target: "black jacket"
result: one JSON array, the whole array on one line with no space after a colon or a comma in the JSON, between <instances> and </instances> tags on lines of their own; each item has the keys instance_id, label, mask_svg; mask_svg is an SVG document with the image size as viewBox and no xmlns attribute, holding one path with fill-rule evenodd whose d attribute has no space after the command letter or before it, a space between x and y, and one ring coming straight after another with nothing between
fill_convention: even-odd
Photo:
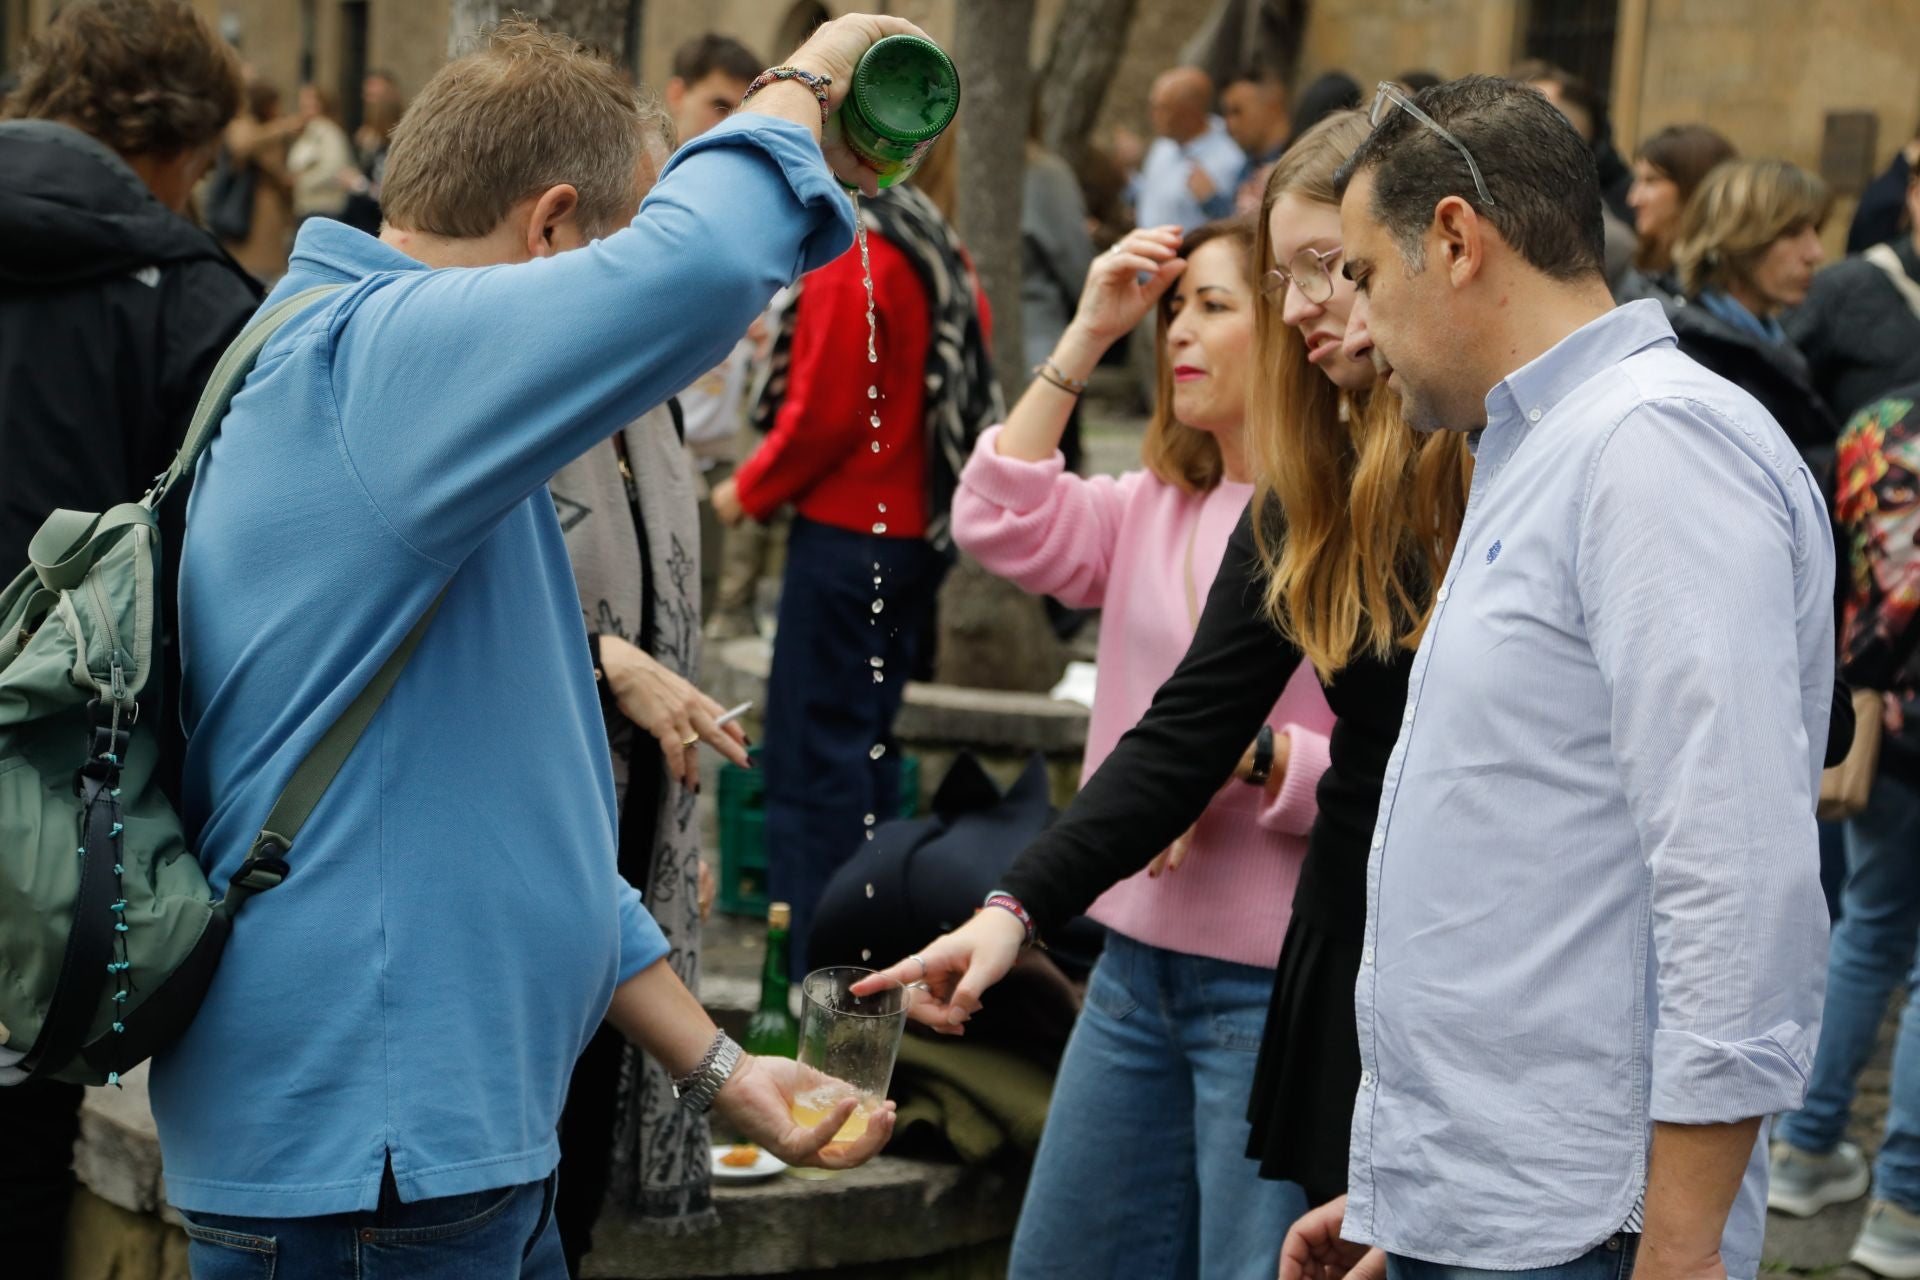
<instances>
[{"instance_id":1,"label":"black jacket","mask_svg":"<svg viewBox=\"0 0 1920 1280\"><path fill-rule=\"evenodd\" d=\"M1816 274L1806 302L1782 318L1783 328L1809 361L1814 385L1842 423L1897 388L1920 382L1920 318L1881 268L1861 257L1850 257ZM1911 279L1920 283L1920 258L1909 236L1888 242Z\"/></svg>"},{"instance_id":2,"label":"black jacket","mask_svg":"<svg viewBox=\"0 0 1920 1280\"><path fill-rule=\"evenodd\" d=\"M116 153L82 132L50 121L0 123L0 577L9 578L26 564L26 545L49 512L60 507L93 511L136 498L171 459L216 359L259 302L257 287L208 234L163 206Z\"/></svg>"},{"instance_id":3,"label":"black jacket","mask_svg":"<svg viewBox=\"0 0 1920 1280\"><path fill-rule=\"evenodd\" d=\"M1790 440L1823 479L1829 470L1839 425L1814 388L1806 359L1789 343L1774 343L1722 319L1700 304L1668 299L1663 303L1682 352L1754 396L1782 427Z\"/></svg>"}]
</instances>

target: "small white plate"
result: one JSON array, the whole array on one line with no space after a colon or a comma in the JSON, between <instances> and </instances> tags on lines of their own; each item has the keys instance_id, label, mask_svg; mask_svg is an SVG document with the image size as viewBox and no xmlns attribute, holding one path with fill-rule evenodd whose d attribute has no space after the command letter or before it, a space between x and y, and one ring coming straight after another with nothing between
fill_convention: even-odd
<instances>
[{"instance_id":1,"label":"small white plate","mask_svg":"<svg viewBox=\"0 0 1920 1280\"><path fill-rule=\"evenodd\" d=\"M788 1165L764 1149L759 1149L754 1164L746 1166L734 1166L723 1163L720 1158L733 1150L733 1144L714 1144L711 1149L711 1171L715 1180L730 1182L756 1182L776 1175L786 1170Z\"/></svg>"}]
</instances>

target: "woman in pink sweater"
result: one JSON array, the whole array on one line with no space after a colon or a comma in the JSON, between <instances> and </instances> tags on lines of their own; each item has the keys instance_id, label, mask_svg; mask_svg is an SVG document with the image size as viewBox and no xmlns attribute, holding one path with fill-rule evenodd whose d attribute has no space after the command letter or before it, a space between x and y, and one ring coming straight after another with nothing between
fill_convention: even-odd
<instances>
[{"instance_id":1,"label":"woman in pink sweater","mask_svg":"<svg viewBox=\"0 0 1920 1280\"><path fill-rule=\"evenodd\" d=\"M1146 870L1106 892L1089 912L1111 931L1062 1065L1013 1248L1012 1278L1077 1275L1086 1235L1138 1237L1142 1259L1177 1241L1185 1275L1270 1280L1288 1224L1307 1206L1297 1186L1261 1180L1247 1150L1246 1110L1263 1023L1333 720L1312 670L1302 664L1244 758L1238 779L1218 794L1194 828ZM1181 241L1178 227L1138 230L1094 262L1074 321L1005 424L982 435L952 505L955 541L990 570L1031 591L1102 611L1098 683L1084 767L1091 775L1185 654L1232 529L1253 494L1244 428L1255 297L1250 275L1251 221L1203 226ZM1087 479L1066 472L1058 447L1079 385L1066 371L1083 372L1158 305L1159 392L1137 472Z\"/></svg>"}]
</instances>

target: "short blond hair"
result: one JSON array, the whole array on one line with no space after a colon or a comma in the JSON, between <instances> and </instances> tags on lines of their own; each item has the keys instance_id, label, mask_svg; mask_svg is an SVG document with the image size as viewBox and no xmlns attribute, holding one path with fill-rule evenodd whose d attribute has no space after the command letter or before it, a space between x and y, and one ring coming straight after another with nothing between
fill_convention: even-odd
<instances>
[{"instance_id":1,"label":"short blond hair","mask_svg":"<svg viewBox=\"0 0 1920 1280\"><path fill-rule=\"evenodd\" d=\"M382 190L383 217L397 227L453 239L488 235L517 203L559 184L571 184L578 193L577 219L593 235L605 234L629 222L636 211L635 177L648 133L659 130L671 138L671 123L659 101L632 86L611 63L566 35L517 18L492 28L477 51L444 66L413 100L394 130Z\"/></svg>"},{"instance_id":2,"label":"short blond hair","mask_svg":"<svg viewBox=\"0 0 1920 1280\"><path fill-rule=\"evenodd\" d=\"M1787 161L1768 159L1734 159L1721 164L1709 172L1684 208L1672 251L1684 290L1690 297L1706 289L1748 284L1761 256L1777 239L1823 223L1831 207L1831 193L1821 178Z\"/></svg>"}]
</instances>

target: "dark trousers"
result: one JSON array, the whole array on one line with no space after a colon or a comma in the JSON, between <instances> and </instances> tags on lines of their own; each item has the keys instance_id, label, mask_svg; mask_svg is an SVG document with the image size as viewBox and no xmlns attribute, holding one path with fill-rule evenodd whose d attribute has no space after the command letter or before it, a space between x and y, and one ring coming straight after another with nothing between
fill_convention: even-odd
<instances>
[{"instance_id":1,"label":"dark trousers","mask_svg":"<svg viewBox=\"0 0 1920 1280\"><path fill-rule=\"evenodd\" d=\"M770 898L792 905L792 966L796 982L807 970L807 943L816 904L832 875L857 849L865 833L864 815L883 820L899 813L900 755L891 733L909 679L930 639L933 605L948 562L923 541L858 533L796 517L792 525L768 689L763 754Z\"/></svg>"},{"instance_id":2,"label":"dark trousers","mask_svg":"<svg viewBox=\"0 0 1920 1280\"><path fill-rule=\"evenodd\" d=\"M33 1082L0 1089L0 1257L8 1274L55 1277L63 1273L67 1222L74 1186L72 1165L83 1087L64 1083Z\"/></svg>"},{"instance_id":3,"label":"dark trousers","mask_svg":"<svg viewBox=\"0 0 1920 1280\"><path fill-rule=\"evenodd\" d=\"M572 1075L559 1130L561 1152L559 1184L554 1211L569 1276L579 1276L582 1258L592 1249L593 1230L609 1189L611 1155L619 1103L619 1079L625 1039L610 1023L603 1023L577 1062Z\"/></svg>"}]
</instances>

